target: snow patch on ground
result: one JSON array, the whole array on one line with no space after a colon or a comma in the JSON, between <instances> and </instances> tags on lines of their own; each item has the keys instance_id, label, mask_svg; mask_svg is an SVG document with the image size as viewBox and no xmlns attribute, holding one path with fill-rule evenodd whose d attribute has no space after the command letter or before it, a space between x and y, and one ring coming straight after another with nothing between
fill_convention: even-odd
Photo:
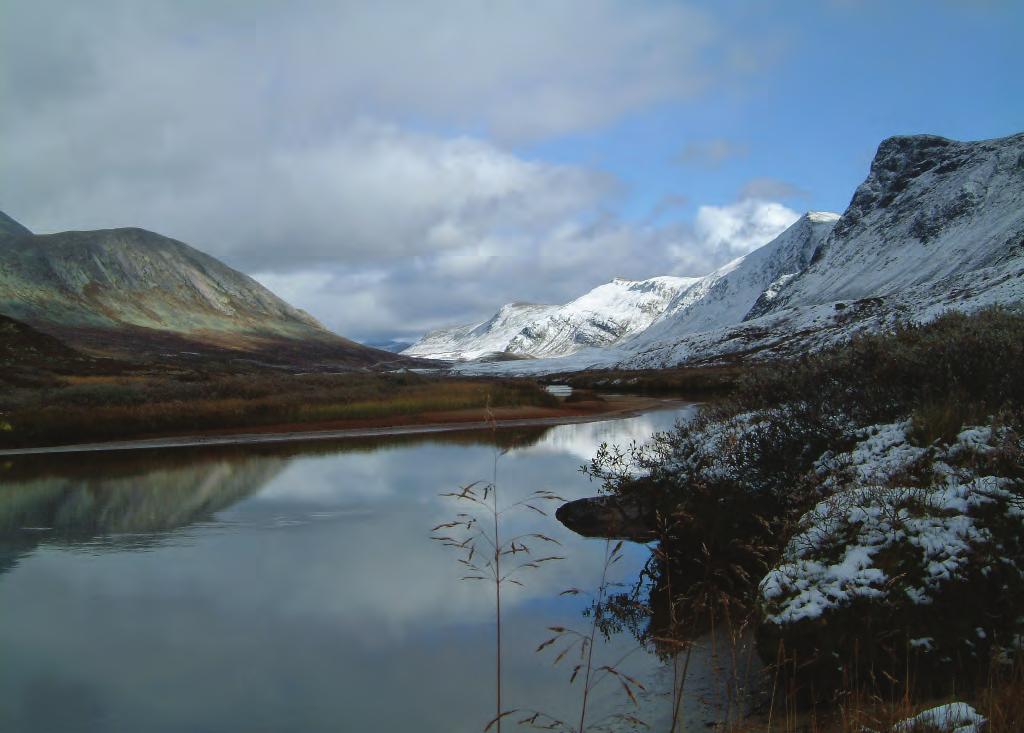
<instances>
[{"instance_id":1,"label":"snow patch on ground","mask_svg":"<svg viewBox=\"0 0 1024 733\"><path fill-rule=\"evenodd\" d=\"M917 715L898 722L892 728L893 733L916 733L920 731L940 731L944 733L982 733L988 721L970 705L963 702L953 702L926 710Z\"/></svg>"},{"instance_id":2,"label":"snow patch on ground","mask_svg":"<svg viewBox=\"0 0 1024 733\"><path fill-rule=\"evenodd\" d=\"M978 474L971 456L983 456L995 450L993 442L1006 437L986 426L964 429L951 446L914 447L908 436L910 420L871 426L857 432L858 443L848 452L838 455L825 454L815 465L824 490L834 492L801 518L802 529L788 543L781 563L764 577L759 588L768 609L766 620L779 625L817 618L860 597L891 597L898 587L913 604L929 604L946 583L964 580L964 570L979 548L997 543L980 510L995 505L1024 532L1024 497L1020 479ZM914 554L913 569L901 566L904 576L897 585L880 560L895 548ZM928 479L923 485L906 484L909 477Z\"/></svg>"}]
</instances>

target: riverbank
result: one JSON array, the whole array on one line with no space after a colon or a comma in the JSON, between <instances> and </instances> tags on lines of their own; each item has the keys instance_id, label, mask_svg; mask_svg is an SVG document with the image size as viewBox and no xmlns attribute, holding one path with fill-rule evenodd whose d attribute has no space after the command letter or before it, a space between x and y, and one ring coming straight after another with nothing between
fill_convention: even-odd
<instances>
[{"instance_id":1,"label":"riverbank","mask_svg":"<svg viewBox=\"0 0 1024 733\"><path fill-rule=\"evenodd\" d=\"M556 516L581 534L658 541L643 607L654 609L641 640L679 639L683 649L696 633L713 629L752 631L758 657L771 673L744 686L762 692L765 708L790 717L811 712L814 730L834 730L820 721L836 718L839 730L886 730L937 702L959 701L973 705L990 723L990 732L1020 731L1019 709L1008 702L1021 698L1024 663L1024 482L1024 315L991 308L971 315L947 314L926 325L904 325L887 334L861 335L846 344L796 359L759 364L744 376L736 392L643 447L600 454L587 471L606 493L561 507ZM901 701L888 711L882 701Z\"/></svg>"},{"instance_id":2,"label":"riverbank","mask_svg":"<svg viewBox=\"0 0 1024 733\"><path fill-rule=\"evenodd\" d=\"M264 425L243 432L216 430L134 439L6 449L0 449L0 457L73 453L275 443L423 434L494 429L505 429L573 424L630 417L656 410L675 408L688 403L675 399L629 395L609 395L596 399L565 402L553 407L532 406L428 412L419 414L396 416L389 419L336 420L317 423Z\"/></svg>"}]
</instances>

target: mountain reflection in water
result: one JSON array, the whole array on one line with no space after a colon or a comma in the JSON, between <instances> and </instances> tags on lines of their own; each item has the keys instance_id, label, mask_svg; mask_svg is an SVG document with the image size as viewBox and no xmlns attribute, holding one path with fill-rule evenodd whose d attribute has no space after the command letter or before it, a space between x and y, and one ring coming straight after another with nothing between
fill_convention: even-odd
<instances>
[{"instance_id":1,"label":"mountain reflection in water","mask_svg":"<svg viewBox=\"0 0 1024 733\"><path fill-rule=\"evenodd\" d=\"M429 538L431 528L461 509L438 494L490 475L497 441L501 450L498 481L504 502L545 487L571 500L597 490L578 470L604 440L624 444L668 428L683 411L655 412L627 420L534 429L360 441L42 457L13 461L0 466L0 609L0 731L205 731L354 730L479 731L492 715L493 599L485 586L463 581L453 557ZM585 626L583 599L558 596L565 587L597 585L604 543L577 537L549 517L509 514L505 532L543 531L561 541L566 559L525 578L526 588L510 588L505 598L505 697L511 706L537 708L568 719L577 714L579 688L568 686L569 667L551 667L551 657L533 653L551 625ZM639 713L656 728L667 712L667 670L646 650L631 653L624 667L649 683ZM594 714L634 710L612 684L607 686ZM613 637L601 650L608 662L632 651L637 643L629 634ZM644 546L630 546L621 574L631 583L649 554Z\"/></svg>"}]
</instances>

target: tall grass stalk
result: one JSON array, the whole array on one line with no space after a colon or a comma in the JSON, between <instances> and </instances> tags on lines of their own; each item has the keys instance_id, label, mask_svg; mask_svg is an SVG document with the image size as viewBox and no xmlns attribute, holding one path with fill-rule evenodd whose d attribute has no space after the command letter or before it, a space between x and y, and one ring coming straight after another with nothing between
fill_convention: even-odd
<instances>
[{"instance_id":1,"label":"tall grass stalk","mask_svg":"<svg viewBox=\"0 0 1024 733\"><path fill-rule=\"evenodd\" d=\"M563 591L561 595L589 595L592 599L590 627L583 631L561 626L553 626L548 629L555 634L537 647L538 652L557 645L561 647L553 662L557 664L578 648L579 658L570 675L570 684L574 684L577 678L582 678L579 720L575 727L546 715L536 712L518 722L544 729L564 731L568 733L584 733L589 725L593 728L600 724L588 723L592 691L606 679L616 680L632 703L638 706L635 690L646 691L645 686L638 680L622 671L619 666L642 646L636 646L613 663L596 666L594 654L598 631L602 631L610 589L613 584L610 578L610 569L622 559L623 541L606 540L601 579L595 593L591 594L575 587ZM636 726L647 726L644 722L635 716L629 714L614 716Z\"/></svg>"},{"instance_id":2,"label":"tall grass stalk","mask_svg":"<svg viewBox=\"0 0 1024 733\"><path fill-rule=\"evenodd\" d=\"M432 528L432 539L460 552L459 562L467 571L460 579L490 582L493 586L495 605L495 715L484 727L485 732L493 728L500 733L503 719L517 711L503 709L502 588L505 584L524 585L518 576L526 570L539 568L543 564L563 559L561 555L534 556L530 545L561 545L557 540L539 532L520 533L504 539L502 532L502 518L513 511L532 511L546 517L548 513L541 507L545 502L565 500L548 490L536 490L520 500L504 506L499 502L498 479L499 458L509 450L497 448L497 425L488 401L486 413L494 441L491 481L477 481L462 487L456 492L444 492L441 496L451 498L467 506L468 511L458 513L452 521L442 523Z\"/></svg>"}]
</instances>

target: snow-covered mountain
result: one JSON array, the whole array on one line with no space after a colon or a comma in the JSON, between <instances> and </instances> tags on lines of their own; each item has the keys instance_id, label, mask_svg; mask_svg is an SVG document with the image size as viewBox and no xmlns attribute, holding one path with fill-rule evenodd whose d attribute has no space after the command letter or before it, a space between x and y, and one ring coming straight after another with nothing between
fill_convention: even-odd
<instances>
[{"instance_id":1,"label":"snow-covered mountain","mask_svg":"<svg viewBox=\"0 0 1024 733\"><path fill-rule=\"evenodd\" d=\"M840 218L838 214L823 212L809 212L766 245L727 264L706 276L674 298L665 311L650 327L622 346L637 351L660 341L677 339L691 333L701 332L741 322L762 295L775 292L784 283L790 281L808 266L815 251Z\"/></svg>"},{"instance_id":2,"label":"snow-covered mountain","mask_svg":"<svg viewBox=\"0 0 1024 733\"><path fill-rule=\"evenodd\" d=\"M741 322L717 328L674 328L660 324L625 345L614 361L625 367L653 367L747 355L765 356L790 354L844 340L859 330L886 328L899 321L926 321L949 309L967 311L993 304L1024 304L1024 133L1004 138L977 142L959 142L928 135L894 137L881 142L866 181L857 188L849 207L818 245L806 267L793 277L781 277L765 290Z\"/></svg>"},{"instance_id":3,"label":"snow-covered mountain","mask_svg":"<svg viewBox=\"0 0 1024 733\"><path fill-rule=\"evenodd\" d=\"M486 321L480 323L440 328L429 333L401 353L405 355L448 360L467 360L504 352L512 338L528 324L554 310L557 306L526 303L512 303L502 306L496 314Z\"/></svg>"},{"instance_id":4,"label":"snow-covered mountain","mask_svg":"<svg viewBox=\"0 0 1024 733\"><path fill-rule=\"evenodd\" d=\"M677 296L695 283L698 279L665 276L636 281L617 278L564 305L543 305L515 303L505 305L490 319L482 323L440 329L432 332L402 353L411 356L456 360L476 359L501 353L505 358L555 357L569 355L585 348L609 346L645 329L658 318Z\"/></svg>"},{"instance_id":5,"label":"snow-covered mountain","mask_svg":"<svg viewBox=\"0 0 1024 733\"><path fill-rule=\"evenodd\" d=\"M900 321L927 321L950 309L968 311L993 304L1024 306L1024 137L1023 133L1004 138L977 142L959 142L928 135L892 137L881 143L865 182L858 187L844 215L809 213L765 246L729 264L679 293L649 328L608 348L581 350L570 357L503 366L504 371L539 373L603 367L647 368L743 358L791 355L845 340L858 331L888 328Z\"/></svg>"}]
</instances>

